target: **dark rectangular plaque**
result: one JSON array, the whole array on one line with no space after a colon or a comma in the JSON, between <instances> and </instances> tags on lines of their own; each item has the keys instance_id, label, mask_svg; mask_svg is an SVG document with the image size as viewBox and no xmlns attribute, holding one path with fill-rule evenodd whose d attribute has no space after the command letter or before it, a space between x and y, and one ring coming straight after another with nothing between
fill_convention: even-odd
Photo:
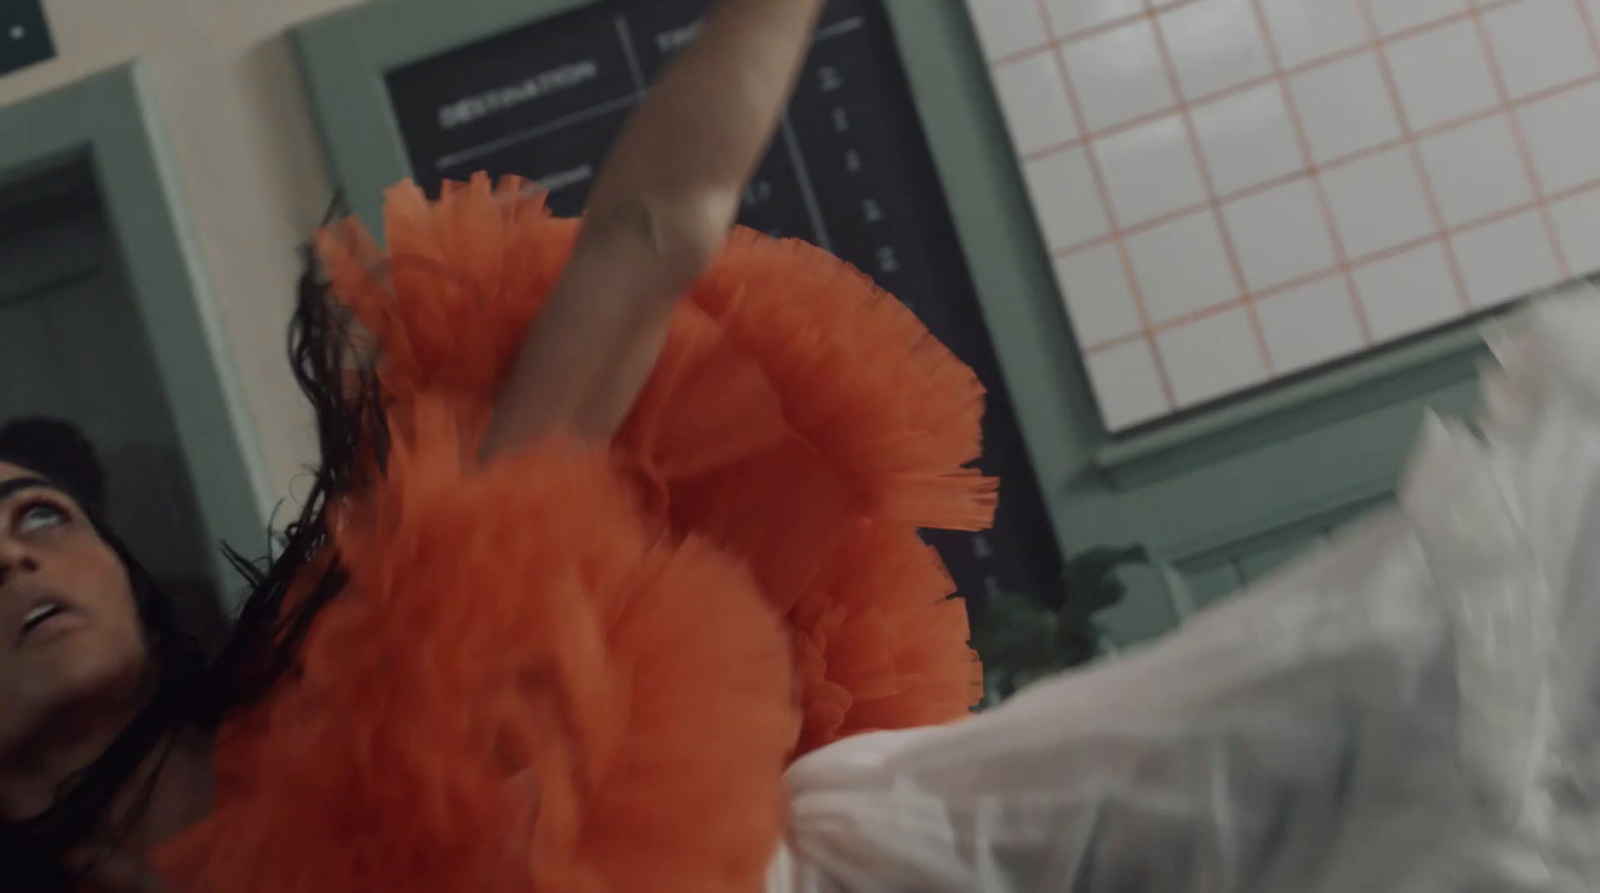
<instances>
[{"instance_id":1,"label":"dark rectangular plaque","mask_svg":"<svg viewBox=\"0 0 1600 893\"><path fill-rule=\"evenodd\" d=\"M977 598L1003 588L1053 594L1061 588L1061 561L922 130L885 12L875 0L829 0L787 115L747 191L739 222L770 234L809 240L855 265L910 306L942 341L974 368L989 390L983 469L1004 481L995 531L987 534L932 532L927 537L938 548L963 594ZM464 180L476 171L525 176L545 184L552 209L563 216L580 214L597 168L624 119L674 52L693 39L709 0L604 0L391 72L387 84L415 177L430 192L446 179Z\"/></svg>"},{"instance_id":2,"label":"dark rectangular plaque","mask_svg":"<svg viewBox=\"0 0 1600 893\"><path fill-rule=\"evenodd\" d=\"M55 49L40 0L0 0L0 76L55 57Z\"/></svg>"}]
</instances>

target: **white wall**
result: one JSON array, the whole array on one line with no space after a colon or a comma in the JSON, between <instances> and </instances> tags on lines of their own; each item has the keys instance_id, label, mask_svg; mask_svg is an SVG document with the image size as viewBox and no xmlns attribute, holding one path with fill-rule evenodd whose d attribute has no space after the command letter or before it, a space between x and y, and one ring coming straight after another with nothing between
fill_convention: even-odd
<instances>
[{"instance_id":1,"label":"white wall","mask_svg":"<svg viewBox=\"0 0 1600 893\"><path fill-rule=\"evenodd\" d=\"M0 106L28 98L129 60L142 59L156 91L158 128L164 132L176 168L212 296L218 308L269 479L276 495L283 498L313 455L309 417L291 379L285 357L285 335L298 268L295 250L321 219L332 193L297 65L284 33L290 26L343 6L354 5L354 0L44 0L59 55L54 60L0 78Z\"/></svg>"}]
</instances>

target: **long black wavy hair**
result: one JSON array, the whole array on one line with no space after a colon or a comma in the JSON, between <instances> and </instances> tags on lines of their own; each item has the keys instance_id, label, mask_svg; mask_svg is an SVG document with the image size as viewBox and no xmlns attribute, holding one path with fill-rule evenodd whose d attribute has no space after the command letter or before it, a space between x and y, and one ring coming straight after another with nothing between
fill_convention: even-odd
<instances>
[{"instance_id":1,"label":"long black wavy hair","mask_svg":"<svg viewBox=\"0 0 1600 893\"><path fill-rule=\"evenodd\" d=\"M276 538L268 559L250 561L225 544L224 551L249 590L223 647L212 657L179 621L172 601L151 575L94 510L89 512L92 523L126 568L158 676L153 698L98 759L63 785L49 811L22 822L0 822L0 893L70 893L94 863L71 870L66 855L110 849L149 803L149 785L136 792L131 808L114 827L110 810L142 768L163 759L180 733L216 728L231 715L255 704L296 669L300 647L320 610L341 593L347 577L336 558L316 562L329 543L328 510L331 503L382 467L388 441L375 370L350 363L356 344L348 316L330 296L308 245L289 337L290 367L314 411L320 454L311 489L298 517ZM320 569L314 581L300 579L314 562ZM343 201L336 201L328 219L344 216Z\"/></svg>"}]
</instances>

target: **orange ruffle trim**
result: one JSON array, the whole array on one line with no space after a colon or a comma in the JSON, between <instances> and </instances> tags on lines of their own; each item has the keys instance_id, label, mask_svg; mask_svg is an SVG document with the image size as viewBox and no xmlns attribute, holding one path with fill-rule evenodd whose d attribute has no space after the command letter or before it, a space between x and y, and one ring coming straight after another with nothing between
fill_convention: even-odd
<instances>
[{"instance_id":1,"label":"orange ruffle trim","mask_svg":"<svg viewBox=\"0 0 1600 893\"><path fill-rule=\"evenodd\" d=\"M982 528L993 513L994 485L967 468L979 451L980 384L899 302L820 249L740 231L681 307L657 371L609 452L550 442L480 467L473 459L497 383L569 256L577 223L552 218L523 182L476 179L431 203L410 183L391 189L386 206L387 256L353 220L324 232L319 245L335 290L379 345L395 446L378 489L341 512L334 543L351 576L347 592L325 609L303 648L304 673L219 739L217 804L211 817L163 849L157 860L177 890L217 893L429 891L756 891L784 827L783 769L797 755L854 733L943 722L962 717L981 697L981 672L968 644L965 610L917 527Z\"/></svg>"}]
</instances>

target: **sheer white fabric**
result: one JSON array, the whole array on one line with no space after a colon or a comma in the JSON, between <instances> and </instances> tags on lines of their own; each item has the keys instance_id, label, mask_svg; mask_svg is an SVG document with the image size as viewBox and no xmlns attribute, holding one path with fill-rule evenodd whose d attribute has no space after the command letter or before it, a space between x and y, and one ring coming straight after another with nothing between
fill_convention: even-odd
<instances>
[{"instance_id":1,"label":"sheer white fabric","mask_svg":"<svg viewBox=\"0 0 1600 893\"><path fill-rule=\"evenodd\" d=\"M1396 509L1377 515L1274 578L1212 610L1154 646L1034 686L997 709L955 726L861 737L816 752L791 769L792 830L769 875L768 893L944 893L1052 891L1095 893L1489 893L1600 889L1600 299L1587 286L1541 304L1492 337L1501 366L1484 375L1484 410L1477 431L1433 418L1426 424Z\"/></svg>"}]
</instances>

